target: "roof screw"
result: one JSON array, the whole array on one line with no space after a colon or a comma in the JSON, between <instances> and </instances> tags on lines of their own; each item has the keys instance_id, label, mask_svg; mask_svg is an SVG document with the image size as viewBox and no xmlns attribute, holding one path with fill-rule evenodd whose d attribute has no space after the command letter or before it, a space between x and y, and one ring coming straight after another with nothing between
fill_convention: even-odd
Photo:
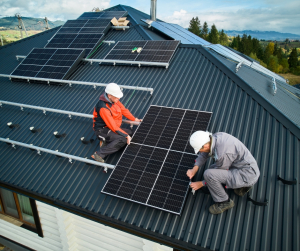
<instances>
[{"instance_id":1,"label":"roof screw","mask_svg":"<svg viewBox=\"0 0 300 251\"><path fill-rule=\"evenodd\" d=\"M14 127L12 122L8 122L7 125L9 128L13 128Z\"/></svg>"}]
</instances>

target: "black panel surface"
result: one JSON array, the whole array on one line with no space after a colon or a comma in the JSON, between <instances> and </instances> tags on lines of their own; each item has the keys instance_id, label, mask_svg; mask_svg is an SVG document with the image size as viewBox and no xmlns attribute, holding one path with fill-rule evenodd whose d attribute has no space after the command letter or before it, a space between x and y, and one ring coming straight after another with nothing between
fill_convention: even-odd
<instances>
[{"instance_id":1,"label":"black panel surface","mask_svg":"<svg viewBox=\"0 0 300 251\"><path fill-rule=\"evenodd\" d=\"M105 19L110 18L110 19L114 18L114 17L118 19L126 15L127 11L104 11L100 12L86 12L81 15L78 19L78 20L91 19Z\"/></svg>"},{"instance_id":2,"label":"black panel surface","mask_svg":"<svg viewBox=\"0 0 300 251\"><path fill-rule=\"evenodd\" d=\"M111 24L111 22L110 24L111 19L95 19L93 20L69 20L58 30L57 34L64 33L76 33L80 34L85 33L104 33Z\"/></svg>"},{"instance_id":3,"label":"black panel surface","mask_svg":"<svg viewBox=\"0 0 300 251\"><path fill-rule=\"evenodd\" d=\"M156 62L169 63L176 49L180 42L172 40L169 41L119 41L106 56L105 59L114 60L136 61L151 62ZM133 52L132 53L132 49L136 47L141 47L142 49L141 53Z\"/></svg>"},{"instance_id":4,"label":"black panel surface","mask_svg":"<svg viewBox=\"0 0 300 251\"><path fill-rule=\"evenodd\" d=\"M50 49L46 48L44 49L34 48L29 54L19 65L12 73L11 75L21 76L28 77L47 78L56 79L63 79L68 74L70 70L84 55L84 50L74 49Z\"/></svg>"},{"instance_id":5,"label":"black panel surface","mask_svg":"<svg viewBox=\"0 0 300 251\"><path fill-rule=\"evenodd\" d=\"M190 181L186 175L186 171L193 166L196 157L193 150L188 143L190 135L197 130L207 130L211 115L212 113L156 106L151 106L135 133L132 139L132 143L127 147L103 189L102 192L111 195L180 215L189 189L189 183Z\"/></svg>"}]
</instances>

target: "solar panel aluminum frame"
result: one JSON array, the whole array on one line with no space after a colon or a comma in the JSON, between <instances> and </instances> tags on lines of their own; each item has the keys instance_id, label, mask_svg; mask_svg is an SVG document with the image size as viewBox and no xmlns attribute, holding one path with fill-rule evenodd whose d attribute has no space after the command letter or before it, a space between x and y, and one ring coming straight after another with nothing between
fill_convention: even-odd
<instances>
[{"instance_id":1,"label":"solar panel aluminum frame","mask_svg":"<svg viewBox=\"0 0 300 251\"><path fill-rule=\"evenodd\" d=\"M135 41L118 41L114 46L106 55L104 58L105 59L99 59L96 61L100 63L99 64L103 63L107 64L113 63L111 64L116 65L117 63L121 65L138 65L139 67L142 65L162 66L168 68L173 58L174 54L180 43L180 41L178 40L171 40L179 42L176 47L173 51L172 55L171 55L169 60L168 63L163 62L159 62L141 61L136 60L140 54L137 54L134 60L125 60L113 59L109 59L105 58L113 51L118 49L114 49L120 44L118 43L127 42L145 42L145 43L142 48L146 47L148 42L147 40L137 40ZM148 40L151 42L153 42L153 40ZM163 42L161 41L156 41L159 42Z\"/></svg>"},{"instance_id":2,"label":"solar panel aluminum frame","mask_svg":"<svg viewBox=\"0 0 300 251\"><path fill-rule=\"evenodd\" d=\"M15 75L19 78L14 78L12 74L23 62L32 52L35 49L41 49L39 48L34 47L27 55L25 59L21 61L15 69L14 69L10 75L11 76L10 79L12 81L21 82L40 83L54 84L56 85L59 83L55 82L47 81L45 77L45 81L38 80L34 80L35 77L25 76L19 76ZM85 55L85 50L83 49L72 49L68 48L68 50L76 50L81 51L81 52L77 58L73 63L69 69L65 74L61 80L67 79L73 72L78 65L83 59ZM56 49L50 48L48 49L51 50L58 50L61 48L54 48ZM46 49L48 48L44 48L42 49ZM50 60L52 56L51 56L49 60ZM51 54L54 55L54 54L55 53ZM43 78L38 78L41 79ZM23 82L22 80L23 78Z\"/></svg>"},{"instance_id":3,"label":"solar panel aluminum frame","mask_svg":"<svg viewBox=\"0 0 300 251\"><path fill-rule=\"evenodd\" d=\"M134 200L123 197L118 195L103 191L110 179L114 172L117 168L113 170L108 179L103 187L101 192L115 197L125 199L136 203L154 208L178 215L181 215L183 209L187 198L187 194L190 188L191 187L187 186L182 204L179 213L177 212L158 207L148 204L147 203L152 194L152 192L156 184L157 180L159 177L165 162L170 152L174 152L191 155L196 157L195 153L190 153L173 150L171 148L172 145L179 129L185 114L186 113L184 113L181 118L180 124L178 126L174 138L173 136L173 140L168 149L160 147L147 145L145 144L134 143L134 137L138 130L141 124L139 125L132 136L133 140L131 143L132 144L143 146L150 147L154 149L162 149L167 151L167 153L162 163L158 174L147 199L146 203L144 203ZM187 111L194 111L200 113L200 112L212 114L212 112L203 111L195 110L170 107L155 105L151 105L146 112L144 117L147 115L151 107L157 107L175 109ZM128 145L127 145L116 165L116 167L117 167L123 156L126 152ZM207 126L208 128L209 122L210 124L211 116L210 118Z\"/></svg>"}]
</instances>

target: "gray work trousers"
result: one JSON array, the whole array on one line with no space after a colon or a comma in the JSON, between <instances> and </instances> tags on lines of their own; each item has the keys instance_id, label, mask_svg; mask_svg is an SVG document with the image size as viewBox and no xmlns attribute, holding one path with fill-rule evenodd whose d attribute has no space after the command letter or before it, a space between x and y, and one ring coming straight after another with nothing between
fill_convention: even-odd
<instances>
[{"instance_id":1,"label":"gray work trousers","mask_svg":"<svg viewBox=\"0 0 300 251\"><path fill-rule=\"evenodd\" d=\"M102 138L100 137L99 136L99 131L103 137L103 133L106 134L105 139L106 137L106 142L105 140L106 145L100 148L100 150L96 152L97 154L103 158L104 158L108 155L118 151L119 150L126 145L127 141L127 138L118 134L113 132L114 131L107 130L107 128L102 129L104 130L95 131L95 133L100 140ZM132 131L129 129L128 129L120 128L131 136L132 135Z\"/></svg>"},{"instance_id":2,"label":"gray work trousers","mask_svg":"<svg viewBox=\"0 0 300 251\"><path fill-rule=\"evenodd\" d=\"M239 174L237 173L243 169L234 169L233 173L231 170L215 169L207 169L204 173L204 179L212 197L215 202L222 202L228 200L228 194L226 193L224 188L222 184L226 185L229 181L230 180L231 185L234 185L234 188L249 187L255 184L257 180L253 183L252 184L248 184L246 183L242 184L239 182L232 182L232 177ZM231 184L234 183L236 184Z\"/></svg>"}]
</instances>

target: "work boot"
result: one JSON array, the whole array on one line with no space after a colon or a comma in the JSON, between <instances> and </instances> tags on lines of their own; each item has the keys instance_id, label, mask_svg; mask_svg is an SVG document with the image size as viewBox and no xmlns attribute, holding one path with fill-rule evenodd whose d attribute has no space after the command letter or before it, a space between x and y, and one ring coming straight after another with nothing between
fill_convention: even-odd
<instances>
[{"instance_id":1,"label":"work boot","mask_svg":"<svg viewBox=\"0 0 300 251\"><path fill-rule=\"evenodd\" d=\"M97 161L100 162L104 163L105 162L104 159L95 152L93 155L91 155L92 158Z\"/></svg>"},{"instance_id":2,"label":"work boot","mask_svg":"<svg viewBox=\"0 0 300 251\"><path fill-rule=\"evenodd\" d=\"M252 185L251 187L245 187L234 189L234 193L237 195L242 197L243 196L252 189Z\"/></svg>"},{"instance_id":3,"label":"work boot","mask_svg":"<svg viewBox=\"0 0 300 251\"><path fill-rule=\"evenodd\" d=\"M218 214L222 213L227 210L231 208L235 205L233 200L229 199L229 201L222 202L218 202L209 207L209 212L212 214Z\"/></svg>"}]
</instances>

